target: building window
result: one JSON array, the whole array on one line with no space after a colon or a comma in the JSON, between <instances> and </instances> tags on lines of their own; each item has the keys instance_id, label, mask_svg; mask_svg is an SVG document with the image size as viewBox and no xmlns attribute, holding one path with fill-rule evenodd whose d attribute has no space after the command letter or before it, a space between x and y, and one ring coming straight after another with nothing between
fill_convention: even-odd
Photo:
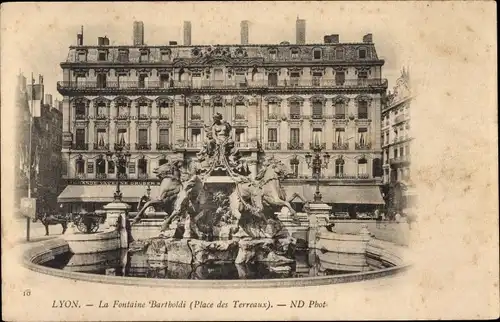
<instances>
[{"instance_id":1,"label":"building window","mask_svg":"<svg viewBox=\"0 0 500 322\"><path fill-rule=\"evenodd\" d=\"M313 58L316 59L321 59L322 54L321 49L315 49L313 52Z\"/></svg>"},{"instance_id":2,"label":"building window","mask_svg":"<svg viewBox=\"0 0 500 322\"><path fill-rule=\"evenodd\" d=\"M139 145L144 145L148 144L148 129L139 129L138 132L138 141Z\"/></svg>"},{"instance_id":3,"label":"building window","mask_svg":"<svg viewBox=\"0 0 500 322\"><path fill-rule=\"evenodd\" d=\"M122 118L127 118L129 116L129 112L128 105L125 103L120 103L118 106L118 116Z\"/></svg>"},{"instance_id":4,"label":"building window","mask_svg":"<svg viewBox=\"0 0 500 322\"><path fill-rule=\"evenodd\" d=\"M199 104L192 104L191 111L191 119L194 120L200 120L201 118L201 105Z\"/></svg>"},{"instance_id":5,"label":"building window","mask_svg":"<svg viewBox=\"0 0 500 322\"><path fill-rule=\"evenodd\" d=\"M119 159L117 165L117 172L119 176L122 175L122 176L126 174L126 167L127 169L126 161L122 159Z\"/></svg>"},{"instance_id":6,"label":"building window","mask_svg":"<svg viewBox=\"0 0 500 322\"><path fill-rule=\"evenodd\" d=\"M367 128L359 128L358 131L358 142L360 146L365 146L367 143Z\"/></svg>"},{"instance_id":7,"label":"building window","mask_svg":"<svg viewBox=\"0 0 500 322\"><path fill-rule=\"evenodd\" d=\"M359 49L358 52L358 56L360 59L364 59L367 58L367 53L366 49Z\"/></svg>"},{"instance_id":8,"label":"building window","mask_svg":"<svg viewBox=\"0 0 500 322\"><path fill-rule=\"evenodd\" d=\"M269 55L271 60L275 60L277 57L277 51L276 49L273 49L269 50Z\"/></svg>"},{"instance_id":9,"label":"building window","mask_svg":"<svg viewBox=\"0 0 500 322\"><path fill-rule=\"evenodd\" d=\"M103 102L99 102L97 105L97 112L96 110L97 117L102 119L107 118L108 113L107 112L107 107L105 103Z\"/></svg>"},{"instance_id":10,"label":"building window","mask_svg":"<svg viewBox=\"0 0 500 322\"><path fill-rule=\"evenodd\" d=\"M166 52L162 52L161 55L161 60L164 61L168 61L169 59L169 54Z\"/></svg>"},{"instance_id":11,"label":"building window","mask_svg":"<svg viewBox=\"0 0 500 322\"><path fill-rule=\"evenodd\" d=\"M298 59L299 57L299 50L297 49L292 49L291 52L291 58L294 59Z\"/></svg>"},{"instance_id":12,"label":"building window","mask_svg":"<svg viewBox=\"0 0 500 322\"><path fill-rule=\"evenodd\" d=\"M106 172L106 168L105 170L106 165L106 161L101 157L96 160L96 173L99 174L105 174Z\"/></svg>"},{"instance_id":13,"label":"building window","mask_svg":"<svg viewBox=\"0 0 500 322\"><path fill-rule=\"evenodd\" d=\"M290 143L293 144L299 144L300 142L300 129L298 128L294 128L290 129Z\"/></svg>"},{"instance_id":14,"label":"building window","mask_svg":"<svg viewBox=\"0 0 500 322\"><path fill-rule=\"evenodd\" d=\"M271 86L276 87L278 83L278 80L277 73L269 73L268 78L268 86Z\"/></svg>"},{"instance_id":15,"label":"building window","mask_svg":"<svg viewBox=\"0 0 500 322\"><path fill-rule=\"evenodd\" d=\"M107 59L107 53L105 52L99 52L98 57L98 61L106 61Z\"/></svg>"},{"instance_id":16,"label":"building window","mask_svg":"<svg viewBox=\"0 0 500 322\"><path fill-rule=\"evenodd\" d=\"M358 104L358 119L368 119L368 102L364 101L359 101Z\"/></svg>"},{"instance_id":17,"label":"building window","mask_svg":"<svg viewBox=\"0 0 500 322\"><path fill-rule=\"evenodd\" d=\"M169 106L168 102L164 101L160 103L159 108L159 113L160 119L169 119L170 112L169 107Z\"/></svg>"},{"instance_id":18,"label":"building window","mask_svg":"<svg viewBox=\"0 0 500 322\"><path fill-rule=\"evenodd\" d=\"M299 86L300 82L300 73L296 72L294 72L290 74L290 86Z\"/></svg>"},{"instance_id":19,"label":"building window","mask_svg":"<svg viewBox=\"0 0 500 322\"><path fill-rule=\"evenodd\" d=\"M215 103L214 104L214 110L213 112L214 114L219 113L222 115L226 114L224 113L223 104L221 102L217 102Z\"/></svg>"},{"instance_id":20,"label":"building window","mask_svg":"<svg viewBox=\"0 0 500 322\"><path fill-rule=\"evenodd\" d=\"M86 139L85 130L86 129L76 129L75 138L75 142L77 150L78 149L84 149Z\"/></svg>"},{"instance_id":21,"label":"building window","mask_svg":"<svg viewBox=\"0 0 500 322\"><path fill-rule=\"evenodd\" d=\"M163 145L165 145L169 143L169 129L160 129L159 132L159 143Z\"/></svg>"},{"instance_id":22,"label":"building window","mask_svg":"<svg viewBox=\"0 0 500 322\"><path fill-rule=\"evenodd\" d=\"M396 159L398 158L398 149L396 148L394 148L393 152L395 160Z\"/></svg>"},{"instance_id":23,"label":"building window","mask_svg":"<svg viewBox=\"0 0 500 322\"><path fill-rule=\"evenodd\" d=\"M318 101L313 103L313 115L312 115L314 119L319 119L323 118L323 103Z\"/></svg>"},{"instance_id":24,"label":"building window","mask_svg":"<svg viewBox=\"0 0 500 322\"><path fill-rule=\"evenodd\" d=\"M338 119L345 119L346 114L345 111L345 106L344 102L338 102L336 103L335 104L335 118Z\"/></svg>"},{"instance_id":25,"label":"building window","mask_svg":"<svg viewBox=\"0 0 500 322\"><path fill-rule=\"evenodd\" d=\"M400 157L404 157L405 153L404 155L404 147L400 147L399 150Z\"/></svg>"},{"instance_id":26,"label":"building window","mask_svg":"<svg viewBox=\"0 0 500 322\"><path fill-rule=\"evenodd\" d=\"M140 62L147 62L149 57L148 52L144 51L142 53L141 51Z\"/></svg>"},{"instance_id":27,"label":"building window","mask_svg":"<svg viewBox=\"0 0 500 322\"><path fill-rule=\"evenodd\" d=\"M321 85L321 81L322 73L320 72L313 72L312 77L312 86L319 86Z\"/></svg>"},{"instance_id":28,"label":"building window","mask_svg":"<svg viewBox=\"0 0 500 322\"><path fill-rule=\"evenodd\" d=\"M341 158L337 158L335 162L335 176L340 177L342 177L344 174L344 165L345 161Z\"/></svg>"},{"instance_id":29,"label":"building window","mask_svg":"<svg viewBox=\"0 0 500 322\"><path fill-rule=\"evenodd\" d=\"M140 76L139 74L139 78L138 87L141 88L145 88L146 86L146 85L148 78L146 74L141 74Z\"/></svg>"},{"instance_id":30,"label":"building window","mask_svg":"<svg viewBox=\"0 0 500 322\"><path fill-rule=\"evenodd\" d=\"M344 50L341 48L337 48L335 51L335 57L337 60L341 60L344 59Z\"/></svg>"},{"instance_id":31,"label":"building window","mask_svg":"<svg viewBox=\"0 0 500 322\"><path fill-rule=\"evenodd\" d=\"M336 72L335 75L335 81L336 85L340 86L344 84L345 82L345 73L343 72Z\"/></svg>"},{"instance_id":32,"label":"building window","mask_svg":"<svg viewBox=\"0 0 500 322\"><path fill-rule=\"evenodd\" d=\"M278 103L274 102L269 102L268 105L268 118L271 119L277 119L279 116L279 108Z\"/></svg>"},{"instance_id":33,"label":"building window","mask_svg":"<svg viewBox=\"0 0 500 322\"><path fill-rule=\"evenodd\" d=\"M169 82L169 75L167 74L161 74L160 77L160 87L163 88L168 88Z\"/></svg>"},{"instance_id":34,"label":"building window","mask_svg":"<svg viewBox=\"0 0 500 322\"><path fill-rule=\"evenodd\" d=\"M128 139L127 134L127 129L118 129L117 134L117 141L118 145L124 147L127 143Z\"/></svg>"},{"instance_id":35,"label":"building window","mask_svg":"<svg viewBox=\"0 0 500 322\"><path fill-rule=\"evenodd\" d=\"M106 88L106 84L107 78L106 74L98 74L97 77L97 87L100 88Z\"/></svg>"},{"instance_id":36,"label":"building window","mask_svg":"<svg viewBox=\"0 0 500 322\"><path fill-rule=\"evenodd\" d=\"M143 118L148 118L149 114L149 107L147 103L141 102L139 105L139 118L145 119Z\"/></svg>"},{"instance_id":37,"label":"building window","mask_svg":"<svg viewBox=\"0 0 500 322\"><path fill-rule=\"evenodd\" d=\"M406 145L405 150L407 156L411 155L410 154L410 146L408 145Z\"/></svg>"},{"instance_id":38,"label":"building window","mask_svg":"<svg viewBox=\"0 0 500 322\"><path fill-rule=\"evenodd\" d=\"M120 51L118 55L118 61L121 62L128 62L128 52L126 51Z\"/></svg>"},{"instance_id":39,"label":"building window","mask_svg":"<svg viewBox=\"0 0 500 322\"><path fill-rule=\"evenodd\" d=\"M98 128L100 129L97 129L97 147L100 149L106 149L107 147L107 130L102 128Z\"/></svg>"},{"instance_id":40,"label":"building window","mask_svg":"<svg viewBox=\"0 0 500 322\"><path fill-rule=\"evenodd\" d=\"M115 172L115 165L114 161L108 161L108 174L114 174Z\"/></svg>"},{"instance_id":41,"label":"building window","mask_svg":"<svg viewBox=\"0 0 500 322\"><path fill-rule=\"evenodd\" d=\"M235 119L246 119L246 108L244 104L242 103L237 103L235 106Z\"/></svg>"},{"instance_id":42,"label":"building window","mask_svg":"<svg viewBox=\"0 0 500 322\"><path fill-rule=\"evenodd\" d=\"M298 119L301 117L300 104L299 102L290 102L290 118L293 119Z\"/></svg>"},{"instance_id":43,"label":"building window","mask_svg":"<svg viewBox=\"0 0 500 322\"><path fill-rule=\"evenodd\" d=\"M313 128L313 141L312 141L315 147L316 146L321 145L322 141L322 129L315 128L314 130Z\"/></svg>"},{"instance_id":44,"label":"building window","mask_svg":"<svg viewBox=\"0 0 500 322\"><path fill-rule=\"evenodd\" d=\"M84 87L86 83L86 77L84 76L77 76L76 79L76 86L79 88Z\"/></svg>"},{"instance_id":45,"label":"building window","mask_svg":"<svg viewBox=\"0 0 500 322\"><path fill-rule=\"evenodd\" d=\"M278 141L277 134L277 129L275 128L269 128L268 131L268 142L276 142Z\"/></svg>"},{"instance_id":46,"label":"building window","mask_svg":"<svg viewBox=\"0 0 500 322\"><path fill-rule=\"evenodd\" d=\"M197 143L202 141L201 138L201 129L195 128L194 127L191 131L191 140L193 143Z\"/></svg>"},{"instance_id":47,"label":"building window","mask_svg":"<svg viewBox=\"0 0 500 322\"><path fill-rule=\"evenodd\" d=\"M125 88L127 87L127 83L128 77L125 75L118 75L117 79L118 81L118 87L121 88Z\"/></svg>"},{"instance_id":48,"label":"building window","mask_svg":"<svg viewBox=\"0 0 500 322\"><path fill-rule=\"evenodd\" d=\"M358 160L358 176L363 176L367 175L367 160L365 158L361 158L363 159Z\"/></svg>"},{"instance_id":49,"label":"building window","mask_svg":"<svg viewBox=\"0 0 500 322\"><path fill-rule=\"evenodd\" d=\"M345 136L345 129L343 128L336 128L335 131L335 142L339 145L340 145L344 144Z\"/></svg>"},{"instance_id":50,"label":"building window","mask_svg":"<svg viewBox=\"0 0 500 322\"><path fill-rule=\"evenodd\" d=\"M148 173L147 170L147 160L144 158L140 158L138 162L138 174L140 175L144 175Z\"/></svg>"},{"instance_id":51,"label":"building window","mask_svg":"<svg viewBox=\"0 0 500 322\"><path fill-rule=\"evenodd\" d=\"M245 130L243 129L235 129L235 142L245 142Z\"/></svg>"},{"instance_id":52,"label":"building window","mask_svg":"<svg viewBox=\"0 0 500 322\"><path fill-rule=\"evenodd\" d=\"M383 176L382 162L380 158L374 158L372 164L372 172L374 177L379 177Z\"/></svg>"},{"instance_id":53,"label":"building window","mask_svg":"<svg viewBox=\"0 0 500 322\"><path fill-rule=\"evenodd\" d=\"M78 61L81 62L85 62L86 60L86 53L84 52L79 52L78 55Z\"/></svg>"},{"instance_id":54,"label":"building window","mask_svg":"<svg viewBox=\"0 0 500 322\"><path fill-rule=\"evenodd\" d=\"M82 102L77 102L75 106L75 115L76 119L85 119L86 117L86 104Z\"/></svg>"},{"instance_id":55,"label":"building window","mask_svg":"<svg viewBox=\"0 0 500 322\"><path fill-rule=\"evenodd\" d=\"M76 160L76 173L79 174L84 174L85 172L85 161L81 158L80 158Z\"/></svg>"},{"instance_id":56,"label":"building window","mask_svg":"<svg viewBox=\"0 0 500 322\"><path fill-rule=\"evenodd\" d=\"M291 164L291 168L292 176L295 178L297 178L299 173L299 163L297 159L297 162L292 162Z\"/></svg>"}]
</instances>

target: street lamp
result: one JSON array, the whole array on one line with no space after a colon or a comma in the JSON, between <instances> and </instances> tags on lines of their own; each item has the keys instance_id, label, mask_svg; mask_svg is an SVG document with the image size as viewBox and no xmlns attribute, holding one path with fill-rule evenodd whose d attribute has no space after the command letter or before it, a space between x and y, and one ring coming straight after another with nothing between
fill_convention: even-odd
<instances>
[{"instance_id":1,"label":"street lamp","mask_svg":"<svg viewBox=\"0 0 500 322\"><path fill-rule=\"evenodd\" d=\"M121 165L123 164L127 165L129 160L130 160L131 154L128 152L123 153L123 147L120 146L115 148L115 152L107 151L106 156L108 161L114 161L117 168L118 169L120 169ZM117 171L116 175L117 177L117 184L116 191L114 194L114 201L117 202L121 202L122 200L122 194L120 190L120 183L121 175L122 174Z\"/></svg>"},{"instance_id":2,"label":"street lamp","mask_svg":"<svg viewBox=\"0 0 500 322\"><path fill-rule=\"evenodd\" d=\"M308 152L305 157L308 167L313 170L313 174L316 178L316 190L314 196L314 202L321 202L322 196L319 190L319 181L321 173L321 169L326 169L328 165L330 159L330 155L326 152L321 157L321 152L323 149L321 145L317 144L313 147L314 155Z\"/></svg>"}]
</instances>

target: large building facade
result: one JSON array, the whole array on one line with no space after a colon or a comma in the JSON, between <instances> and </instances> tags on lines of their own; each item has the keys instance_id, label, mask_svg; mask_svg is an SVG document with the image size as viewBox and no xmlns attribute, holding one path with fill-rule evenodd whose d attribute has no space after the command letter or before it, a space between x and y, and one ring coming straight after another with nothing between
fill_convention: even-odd
<instances>
[{"instance_id":1,"label":"large building facade","mask_svg":"<svg viewBox=\"0 0 500 322\"><path fill-rule=\"evenodd\" d=\"M102 46L83 45L83 35L78 36L78 45L70 47L67 60L62 63L63 80L58 83L58 90L63 96L63 179L70 185L60 197L60 202L71 202L77 207L95 208L112 198L113 185L118 175L122 180L123 192L126 202L137 202L147 185L158 185L151 170L168 159L181 159L188 165L199 150L205 138L204 125L212 124L212 116L218 112L233 126L233 138L255 175L264 157L271 155L289 165L291 176L284 183L289 200L299 208L306 202L312 201L316 182L304 156L317 144L331 157L319 180L324 201L334 206L335 212L352 213L383 203L379 188L382 183L381 103L387 88L387 81L382 78L383 60L378 58L372 36L368 33L360 43L340 43L338 35L328 35L323 44L254 44L207 46L186 45L146 46ZM128 166L119 169L105 154L121 146L132 153ZM300 27L300 43L304 36Z\"/></svg>"},{"instance_id":2,"label":"large building facade","mask_svg":"<svg viewBox=\"0 0 500 322\"><path fill-rule=\"evenodd\" d=\"M26 78L22 75L18 75L18 84L16 94L16 153L15 157L16 173L16 205L19 205L20 198L27 197L30 177L31 174L31 196L37 200L37 210L41 212L45 211L50 212L57 211L57 198L63 187L59 179L61 174L62 113L58 102L53 100L51 94L46 94L41 103L40 116L32 118L31 149L31 173L29 151L30 141L30 111L28 95L29 87ZM41 85L43 94L43 79L40 75L37 85Z\"/></svg>"},{"instance_id":3,"label":"large building facade","mask_svg":"<svg viewBox=\"0 0 500 322\"><path fill-rule=\"evenodd\" d=\"M382 113L382 138L384 179L384 183L386 187L387 195L388 209L395 211L400 211L409 206L409 200L412 199L411 192L413 187L410 170L411 160L410 147L414 139L411 133L410 123L411 119L410 108L411 102L413 98L411 90L409 72L403 68L400 76L397 80L392 92L388 93L386 102L383 106Z\"/></svg>"}]
</instances>

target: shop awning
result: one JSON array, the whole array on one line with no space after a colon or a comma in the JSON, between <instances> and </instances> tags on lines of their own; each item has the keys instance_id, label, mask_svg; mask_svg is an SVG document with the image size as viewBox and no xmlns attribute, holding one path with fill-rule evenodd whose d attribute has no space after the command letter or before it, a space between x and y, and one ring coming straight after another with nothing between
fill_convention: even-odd
<instances>
[{"instance_id":1,"label":"shop awning","mask_svg":"<svg viewBox=\"0 0 500 322\"><path fill-rule=\"evenodd\" d=\"M322 201L326 203L359 204L385 204L378 186L342 186L320 186L320 191L322 195ZM285 186L284 188L289 202L301 202L302 200L310 202L314 200L315 186L309 185L302 185L298 186Z\"/></svg>"},{"instance_id":2,"label":"shop awning","mask_svg":"<svg viewBox=\"0 0 500 322\"><path fill-rule=\"evenodd\" d=\"M68 185L58 197L58 202L62 203L73 202L109 202L113 201L113 196L116 190L116 185ZM140 198L146 194L146 186L132 185L123 185L119 187L122 194L122 200L125 202L139 202ZM151 186L151 197L154 198L158 195L159 190L159 186Z\"/></svg>"}]
</instances>

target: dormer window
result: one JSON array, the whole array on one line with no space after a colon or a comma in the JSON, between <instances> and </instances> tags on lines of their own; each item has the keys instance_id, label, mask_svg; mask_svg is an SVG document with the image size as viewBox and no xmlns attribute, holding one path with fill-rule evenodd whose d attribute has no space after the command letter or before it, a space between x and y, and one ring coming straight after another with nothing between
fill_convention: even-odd
<instances>
[{"instance_id":1,"label":"dormer window","mask_svg":"<svg viewBox=\"0 0 500 322\"><path fill-rule=\"evenodd\" d=\"M292 49L291 52L291 58L294 59L298 59L299 57L299 50L297 49Z\"/></svg>"},{"instance_id":2,"label":"dormer window","mask_svg":"<svg viewBox=\"0 0 500 322\"><path fill-rule=\"evenodd\" d=\"M82 51L84 52L78 52L77 59L80 62L85 62L86 60L86 52Z\"/></svg>"},{"instance_id":3,"label":"dormer window","mask_svg":"<svg viewBox=\"0 0 500 322\"><path fill-rule=\"evenodd\" d=\"M316 61L316 59L321 59L322 55L321 49L315 49L313 52L313 57Z\"/></svg>"},{"instance_id":4,"label":"dormer window","mask_svg":"<svg viewBox=\"0 0 500 322\"><path fill-rule=\"evenodd\" d=\"M107 59L107 52L105 51L99 51L98 56L98 61L106 61Z\"/></svg>"},{"instance_id":5,"label":"dormer window","mask_svg":"<svg viewBox=\"0 0 500 322\"><path fill-rule=\"evenodd\" d=\"M269 51L270 59L275 60L277 57L277 51L276 49L272 49L270 50Z\"/></svg>"},{"instance_id":6,"label":"dormer window","mask_svg":"<svg viewBox=\"0 0 500 322\"><path fill-rule=\"evenodd\" d=\"M146 51L141 51L140 62L147 62L149 57L148 52Z\"/></svg>"},{"instance_id":7,"label":"dormer window","mask_svg":"<svg viewBox=\"0 0 500 322\"><path fill-rule=\"evenodd\" d=\"M120 50L118 56L118 61L121 62L128 62L128 51L124 50Z\"/></svg>"},{"instance_id":8,"label":"dormer window","mask_svg":"<svg viewBox=\"0 0 500 322\"><path fill-rule=\"evenodd\" d=\"M366 59L367 57L367 53L366 49L362 48L363 49L359 49L358 52L358 57L361 59Z\"/></svg>"}]
</instances>

